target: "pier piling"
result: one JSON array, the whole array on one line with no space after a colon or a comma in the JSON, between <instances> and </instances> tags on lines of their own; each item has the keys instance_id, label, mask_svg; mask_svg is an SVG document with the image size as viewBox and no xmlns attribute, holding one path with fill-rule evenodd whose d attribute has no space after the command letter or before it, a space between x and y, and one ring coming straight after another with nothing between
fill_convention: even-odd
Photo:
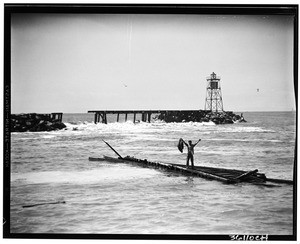
<instances>
[{"instance_id":1,"label":"pier piling","mask_svg":"<svg viewBox=\"0 0 300 244\"><path fill-rule=\"evenodd\" d=\"M133 124L134 123L136 122L136 113L134 112Z\"/></svg>"},{"instance_id":2,"label":"pier piling","mask_svg":"<svg viewBox=\"0 0 300 244\"><path fill-rule=\"evenodd\" d=\"M60 113L51 113L51 114L50 118L53 120L57 120L58 122L62 122L62 119L63 113L59 112Z\"/></svg>"},{"instance_id":3,"label":"pier piling","mask_svg":"<svg viewBox=\"0 0 300 244\"><path fill-rule=\"evenodd\" d=\"M133 123L136 123L137 119L137 117L140 117L142 122L146 122L150 123L152 114L160 114L163 120L169 116L179 113L190 113L194 111L190 110L185 111L177 110L91 110L93 111L88 111L88 113L94 113L94 122L97 123L103 123L107 124L107 114L116 114L117 116L116 121L120 123L120 115L124 114L125 118L124 117L125 123L128 119L128 114L133 114ZM196 110L198 112L202 110Z\"/></svg>"},{"instance_id":4,"label":"pier piling","mask_svg":"<svg viewBox=\"0 0 300 244\"><path fill-rule=\"evenodd\" d=\"M240 121L241 117L238 115L234 114L231 111L214 113L209 110L93 110L87 112L96 114L94 119L95 123L103 123L108 124L107 118L107 114L111 115L112 113L117 115L116 121L120 123L120 115L124 115L125 123L128 119L128 115L133 114L133 123L137 122L137 116L143 122L151 123L151 117L153 114L157 114L157 119L162 120L166 122L187 122L191 121L196 122L207 122L211 121L215 123L215 124L219 124L234 123L234 121ZM100 117L103 119L100 121Z\"/></svg>"}]
</instances>

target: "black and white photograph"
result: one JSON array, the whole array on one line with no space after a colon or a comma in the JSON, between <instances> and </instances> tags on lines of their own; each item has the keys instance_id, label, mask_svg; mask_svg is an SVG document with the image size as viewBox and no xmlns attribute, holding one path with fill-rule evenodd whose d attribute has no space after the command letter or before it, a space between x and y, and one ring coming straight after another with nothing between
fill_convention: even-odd
<instances>
[{"instance_id":1,"label":"black and white photograph","mask_svg":"<svg viewBox=\"0 0 300 244\"><path fill-rule=\"evenodd\" d=\"M4 213L3 238L63 238L195 240L238 240L245 241L296 240L297 180L297 138L298 40L298 5L183 5L63 4L4 4Z\"/></svg>"}]
</instances>

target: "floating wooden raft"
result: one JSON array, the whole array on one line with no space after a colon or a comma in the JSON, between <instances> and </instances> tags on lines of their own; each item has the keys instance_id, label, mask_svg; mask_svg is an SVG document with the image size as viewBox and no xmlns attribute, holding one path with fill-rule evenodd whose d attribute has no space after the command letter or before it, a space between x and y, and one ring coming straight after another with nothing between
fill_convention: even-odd
<instances>
[{"instance_id":1,"label":"floating wooden raft","mask_svg":"<svg viewBox=\"0 0 300 244\"><path fill-rule=\"evenodd\" d=\"M188 168L184 165L178 164L171 164L159 162L152 162L145 159L143 160L128 156L123 158L117 158L104 156L103 158L99 158L89 157L89 161L107 161L121 163L128 163L144 167L168 170L169 171L178 172L185 175L190 175L198 177L216 180L229 184L243 182L247 182L255 184L265 184L266 181L277 183L293 184L293 181L277 179L270 179L265 176L265 174L259 173L257 169L252 171L245 171L232 169L218 168L199 166L195 166L194 169Z\"/></svg>"}]
</instances>

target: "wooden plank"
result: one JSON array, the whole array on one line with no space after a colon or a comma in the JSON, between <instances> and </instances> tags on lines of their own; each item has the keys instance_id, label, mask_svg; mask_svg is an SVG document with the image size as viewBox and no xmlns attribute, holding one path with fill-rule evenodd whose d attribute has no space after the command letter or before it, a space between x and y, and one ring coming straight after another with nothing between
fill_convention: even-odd
<instances>
[{"instance_id":1,"label":"wooden plank","mask_svg":"<svg viewBox=\"0 0 300 244\"><path fill-rule=\"evenodd\" d=\"M195 166L196 169L199 170L205 171L208 170L212 172L228 172L233 174L237 174L237 176L241 174L245 173L248 171L234 169L222 168L217 168L202 166ZM256 175L263 178L264 177L266 176L262 173L258 173L257 171Z\"/></svg>"},{"instance_id":2,"label":"wooden plank","mask_svg":"<svg viewBox=\"0 0 300 244\"><path fill-rule=\"evenodd\" d=\"M246 172L247 173L244 173L239 176L235 178L233 179L237 181L242 181L246 179L250 176L258 172L258 171L256 168L255 170Z\"/></svg>"},{"instance_id":3,"label":"wooden plank","mask_svg":"<svg viewBox=\"0 0 300 244\"><path fill-rule=\"evenodd\" d=\"M203 172L198 171L196 170L188 169L170 164L168 164L157 162L152 162L145 160L134 161L129 158L125 158L127 157L121 159L104 156L103 159L90 157L89 158L90 161L107 161L129 163L137 165L149 165L168 170L175 171L179 171L184 174L193 175L203 178L211 179L221 181L225 183L230 183L232 182L228 179L218 176Z\"/></svg>"},{"instance_id":4,"label":"wooden plank","mask_svg":"<svg viewBox=\"0 0 300 244\"><path fill-rule=\"evenodd\" d=\"M265 184L265 180L276 183L280 183L293 184L293 181L287 180L264 178L264 174L257 175L257 170L249 171L248 172L239 170L232 170L232 173L230 173L230 169L226 169L226 172L222 172L222 168L202 167L196 166L194 167L198 169L189 169L191 168L186 169L186 166L181 164L170 164L159 162L153 162L145 160L136 159L131 157L126 157L121 159L110 157L105 156L102 158L97 158L89 157L89 161L108 161L122 163L130 163L136 165L140 165L151 167L164 169L170 171L176 172L180 172L181 174L198 176L199 177L204 178L221 181L227 183L238 183L244 181L242 180L247 180L248 183L257 184L263 186L267 186L274 187L274 185ZM206 170L202 171L198 168L206 168ZM208 168L212 171L208 171L207 169ZM244 172L241 175L240 172ZM257 177L261 175L263 177ZM211 169L215 169L214 171Z\"/></svg>"},{"instance_id":5,"label":"wooden plank","mask_svg":"<svg viewBox=\"0 0 300 244\"><path fill-rule=\"evenodd\" d=\"M159 167L166 168L164 169L175 171L179 171L184 174L193 175L203 178L204 178L221 181L225 183L231 183L231 180L230 180L226 178L200 171L191 169L190 168L186 169L187 168L183 167L176 166L172 164L167 164L156 162L156 165ZM154 164L153 162L145 161L141 161L141 163L146 164Z\"/></svg>"},{"instance_id":6,"label":"wooden plank","mask_svg":"<svg viewBox=\"0 0 300 244\"><path fill-rule=\"evenodd\" d=\"M100 161L108 161L113 162L122 163L125 161L122 159L116 158L104 156L103 159L105 159Z\"/></svg>"},{"instance_id":7,"label":"wooden plank","mask_svg":"<svg viewBox=\"0 0 300 244\"><path fill-rule=\"evenodd\" d=\"M229 173L217 172L213 172L213 174L219 175L223 177L234 178L238 176L235 174Z\"/></svg>"},{"instance_id":8,"label":"wooden plank","mask_svg":"<svg viewBox=\"0 0 300 244\"><path fill-rule=\"evenodd\" d=\"M292 185L295 183L291 180L278 179L270 178L266 178L266 181L277 183L282 183Z\"/></svg>"},{"instance_id":9,"label":"wooden plank","mask_svg":"<svg viewBox=\"0 0 300 244\"><path fill-rule=\"evenodd\" d=\"M233 179L247 172L247 171L238 170L232 169L216 168L199 166L195 166L194 168L203 172L205 172L223 177ZM265 182L265 180L263 178L264 174L259 174L258 172L256 177L256 175L251 176L251 180L254 181L261 182ZM183 167L185 167L185 165L175 164ZM262 177L257 177L260 176Z\"/></svg>"},{"instance_id":10,"label":"wooden plank","mask_svg":"<svg viewBox=\"0 0 300 244\"><path fill-rule=\"evenodd\" d=\"M266 182L266 180L255 176L250 176L247 178L247 182L256 183L262 183Z\"/></svg>"},{"instance_id":11,"label":"wooden plank","mask_svg":"<svg viewBox=\"0 0 300 244\"><path fill-rule=\"evenodd\" d=\"M218 171L229 172L244 173L247 171L233 169L223 168L216 168L204 166L195 166L194 165L195 169L204 170L210 170L214 171L212 170ZM184 167L186 165L178 164L174 164L172 165L176 165L180 166L180 165Z\"/></svg>"},{"instance_id":12,"label":"wooden plank","mask_svg":"<svg viewBox=\"0 0 300 244\"><path fill-rule=\"evenodd\" d=\"M37 206L45 205L56 204L64 204L67 202L63 201L58 201L54 202L50 202L40 203L28 205L21 206L24 208L29 208Z\"/></svg>"},{"instance_id":13,"label":"wooden plank","mask_svg":"<svg viewBox=\"0 0 300 244\"><path fill-rule=\"evenodd\" d=\"M101 158L89 157L89 159L88 157L89 161L106 161L106 159L105 158Z\"/></svg>"},{"instance_id":14,"label":"wooden plank","mask_svg":"<svg viewBox=\"0 0 300 244\"><path fill-rule=\"evenodd\" d=\"M202 178L214 179L215 180L221 181L225 183L231 183L231 180L227 178L220 176L204 172L196 170L190 169L183 169L184 171L193 173L194 174ZM174 167L176 167L175 165Z\"/></svg>"},{"instance_id":15,"label":"wooden plank","mask_svg":"<svg viewBox=\"0 0 300 244\"><path fill-rule=\"evenodd\" d=\"M109 143L102 139L103 142L108 146L109 146L110 150L111 149L118 155L119 159L120 159L124 158L112 147Z\"/></svg>"},{"instance_id":16,"label":"wooden plank","mask_svg":"<svg viewBox=\"0 0 300 244\"><path fill-rule=\"evenodd\" d=\"M219 171L221 170L216 169L215 171L207 170L208 169L204 170L200 170L198 166L196 170L196 167L194 167L194 171L200 172L204 174L207 174L212 175L217 178L219 177L225 179L229 182L229 181L231 182L235 175L231 173L226 173ZM177 167L186 168L186 166L185 165L181 165Z\"/></svg>"}]
</instances>

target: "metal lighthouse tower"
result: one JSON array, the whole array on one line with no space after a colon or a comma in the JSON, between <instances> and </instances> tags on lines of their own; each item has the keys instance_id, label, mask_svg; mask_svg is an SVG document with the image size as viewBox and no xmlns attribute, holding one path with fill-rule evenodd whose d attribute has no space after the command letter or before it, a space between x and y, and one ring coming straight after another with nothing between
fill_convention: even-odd
<instances>
[{"instance_id":1,"label":"metal lighthouse tower","mask_svg":"<svg viewBox=\"0 0 300 244\"><path fill-rule=\"evenodd\" d=\"M221 77L215 76L217 75L213 72L210 76L206 78L207 82L207 88L205 104L205 110L209 110L212 112L223 112L223 105L221 89L220 82Z\"/></svg>"}]
</instances>

